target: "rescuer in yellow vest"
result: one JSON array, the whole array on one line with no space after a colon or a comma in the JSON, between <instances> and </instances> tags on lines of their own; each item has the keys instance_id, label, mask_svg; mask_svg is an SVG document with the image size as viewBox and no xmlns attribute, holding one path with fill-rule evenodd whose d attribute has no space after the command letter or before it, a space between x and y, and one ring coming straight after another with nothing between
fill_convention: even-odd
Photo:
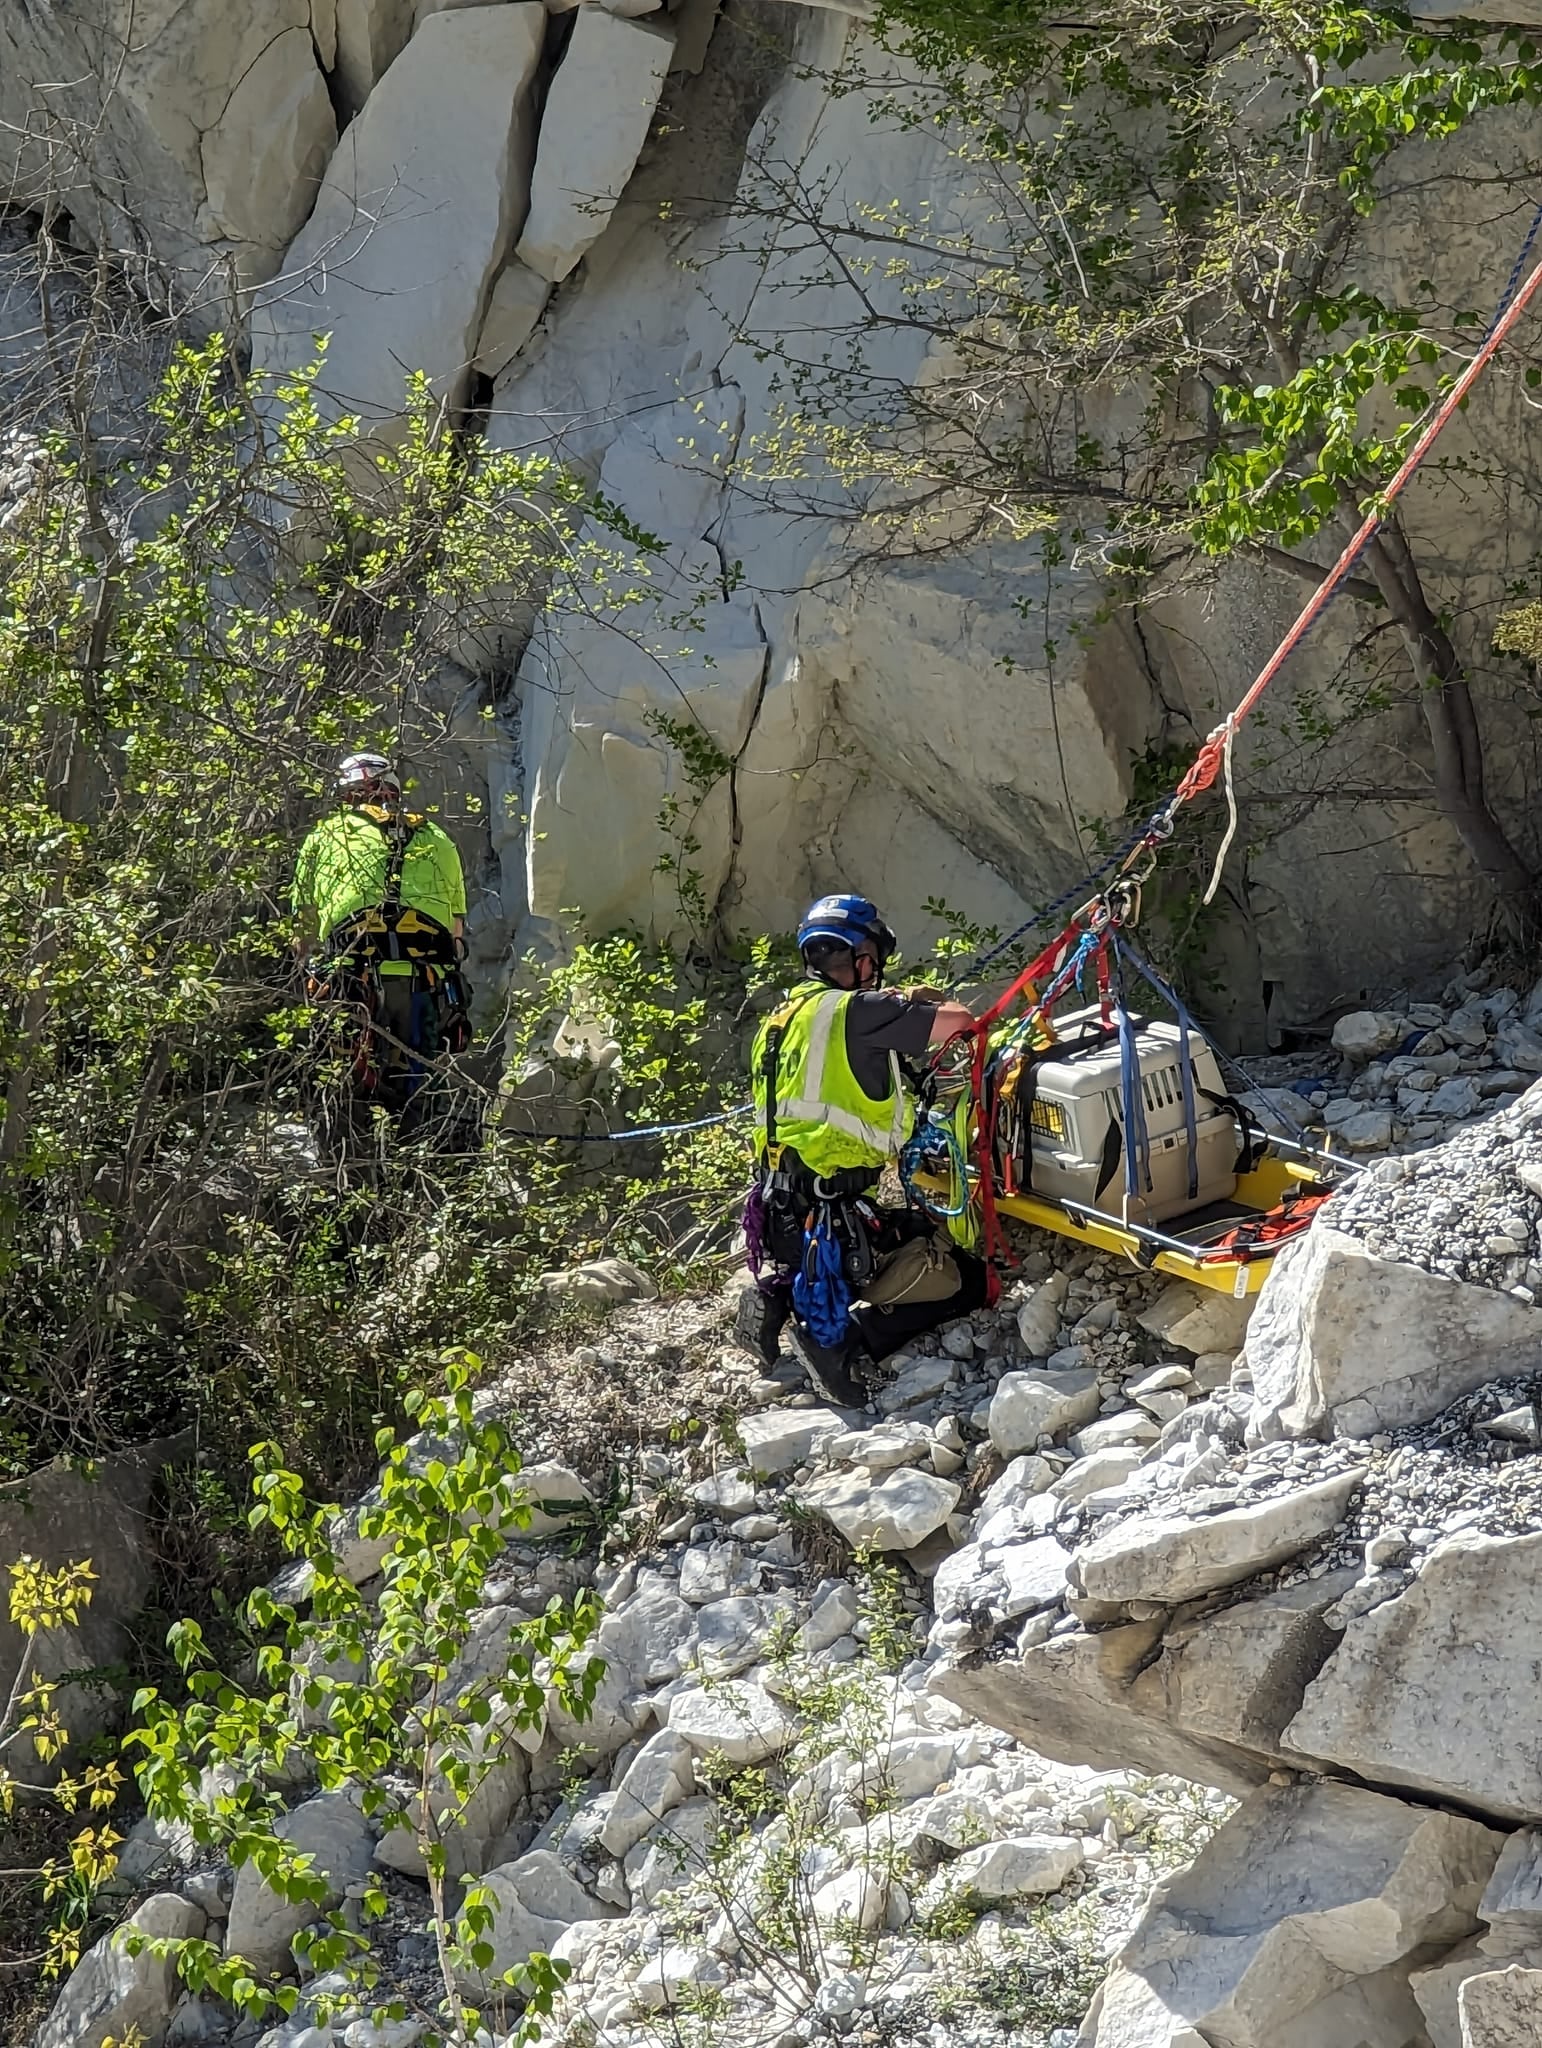
<instances>
[{"instance_id":1,"label":"rescuer in yellow vest","mask_svg":"<svg viewBox=\"0 0 1542 2048\"><path fill-rule=\"evenodd\" d=\"M746 1213L746 1233L758 1281L742 1295L735 1327L739 1342L770 1364L783 1331L819 1391L843 1405L861 1405L869 1396L852 1369L886 1356L908 1339L979 1306L985 1296L985 1268L968 1255L939 1244L932 1221L917 1211L880 1209L870 1194L910 1134L915 1107L905 1079L905 1062L920 1060L974 1024L970 1010L932 990L883 991L883 973L895 947L895 936L872 902L857 894L835 894L817 900L798 927L797 941L806 976L760 1027L752 1053L757 1178Z\"/></svg>"},{"instance_id":2,"label":"rescuer in yellow vest","mask_svg":"<svg viewBox=\"0 0 1542 2048\"><path fill-rule=\"evenodd\" d=\"M312 995L351 1004L365 1022L353 1054L354 1086L397 1113L415 1101L428 1064L442 1051L459 1052L469 1039L469 988L459 970L466 905L463 869L455 844L437 823L403 811L401 780L385 756L364 752L343 758L334 787L338 807L320 820L307 837L297 858L292 898L297 924L296 951L308 963Z\"/></svg>"}]
</instances>

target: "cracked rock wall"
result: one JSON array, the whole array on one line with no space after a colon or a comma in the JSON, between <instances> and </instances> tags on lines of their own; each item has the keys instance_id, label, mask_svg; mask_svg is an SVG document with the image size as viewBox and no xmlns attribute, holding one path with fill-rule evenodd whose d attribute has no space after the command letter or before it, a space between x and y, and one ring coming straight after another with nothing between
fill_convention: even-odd
<instances>
[{"instance_id":1,"label":"cracked rock wall","mask_svg":"<svg viewBox=\"0 0 1542 2048\"><path fill-rule=\"evenodd\" d=\"M1086 871L1094 829L1133 801L1135 762L1153 748L1188 752L1274 646L1305 587L1252 563L1099 625L1100 580L1003 544L879 567L861 562L849 497L828 477L791 500L752 481L746 461L786 391L782 348L843 347L865 312L835 250L822 257L768 203L793 175L839 221L879 199L967 228L981 205L934 125L872 121L869 95L832 96L823 80L850 55L902 96L906 78L850 14L757 0L617 0L613 6L438 0L92 1L74 12L15 6L0 13L0 107L14 207L63 206L77 240L133 254L136 281L204 326L243 322L257 367L291 368L330 334L324 390L375 431L389 431L402 373L417 367L501 449L550 448L597 483L664 545L644 563L655 594L620 624L572 605L466 638L441 693L495 712L461 755L480 971L560 942L564 913L678 937L709 921L734 929L784 926L815 889L855 885L887 902L908 948L933 935L928 896L1003 926ZM1433 810L1424 734L1412 704L1359 713L1374 679L1354 641L1366 621L1341 604L1238 751L1244 820L1211 953L1212 1020L1256 1044L1271 994L1276 1019L1296 1020L1447 963L1488 909L1456 838ZM1464 592L1458 626L1488 724L1493 797L1524 843L1542 770L1525 693L1493 669L1486 642L1496 601L1530 559L1505 483L1529 416L1512 381L1495 379L1453 443L1497 478L1485 507L1421 485L1407 502L1418 543ZM1473 197L1417 180L1378 217L1364 282L1408 292L1437 253L1448 301L1479 297L1506 270L1521 224L1475 179ZM894 282L874 276L861 362L879 387L922 383L937 367ZM716 772L691 774L677 744L682 723L710 743ZM1324 739L1324 717L1351 715L1349 731Z\"/></svg>"}]
</instances>

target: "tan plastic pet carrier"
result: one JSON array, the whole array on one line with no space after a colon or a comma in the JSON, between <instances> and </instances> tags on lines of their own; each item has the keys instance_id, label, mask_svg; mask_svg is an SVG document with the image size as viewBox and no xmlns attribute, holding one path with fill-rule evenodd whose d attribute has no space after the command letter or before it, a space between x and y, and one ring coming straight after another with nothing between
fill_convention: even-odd
<instances>
[{"instance_id":1,"label":"tan plastic pet carrier","mask_svg":"<svg viewBox=\"0 0 1542 2048\"><path fill-rule=\"evenodd\" d=\"M1060 1046L1050 1048L1034 1066L1031 1104L1032 1192L1048 1199L1081 1201L1117 1216L1125 1215L1126 1176L1118 1038L1101 1035L1083 1051L1075 1048L1078 1035L1098 1031L1100 1014L1096 1007L1055 1019ZM1196 1128L1197 1190L1191 1195L1180 1065L1180 1033L1176 1023L1141 1022L1137 1035L1152 1187L1129 1205L1130 1220L1156 1223L1231 1197L1237 1188L1238 1126L1230 1110L1209 1099L1225 1093L1215 1054L1194 1031L1189 1034ZM1109 1138L1110 1124L1120 1127L1117 1163Z\"/></svg>"}]
</instances>

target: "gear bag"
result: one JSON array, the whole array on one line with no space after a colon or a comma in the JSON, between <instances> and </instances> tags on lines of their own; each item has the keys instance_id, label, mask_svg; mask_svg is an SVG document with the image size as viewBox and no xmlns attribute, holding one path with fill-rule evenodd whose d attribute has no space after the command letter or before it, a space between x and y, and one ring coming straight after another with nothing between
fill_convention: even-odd
<instances>
[{"instance_id":1,"label":"gear bag","mask_svg":"<svg viewBox=\"0 0 1542 2048\"><path fill-rule=\"evenodd\" d=\"M862 1298L869 1307L886 1308L952 1299L963 1285L960 1269L943 1232L933 1232L910 1239L880 1264L863 1291Z\"/></svg>"}]
</instances>

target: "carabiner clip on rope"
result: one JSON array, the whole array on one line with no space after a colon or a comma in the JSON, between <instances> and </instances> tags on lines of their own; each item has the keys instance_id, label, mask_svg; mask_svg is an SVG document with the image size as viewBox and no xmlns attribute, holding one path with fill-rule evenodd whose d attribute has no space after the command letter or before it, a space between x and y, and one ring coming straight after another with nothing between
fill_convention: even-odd
<instances>
[{"instance_id":1,"label":"carabiner clip on rope","mask_svg":"<svg viewBox=\"0 0 1542 2048\"><path fill-rule=\"evenodd\" d=\"M1092 898L1077 911L1074 921L1094 936L1104 938L1115 929L1133 928L1138 924L1141 912L1143 883L1155 863L1154 851L1150 864L1139 876L1119 876L1100 894Z\"/></svg>"}]
</instances>

